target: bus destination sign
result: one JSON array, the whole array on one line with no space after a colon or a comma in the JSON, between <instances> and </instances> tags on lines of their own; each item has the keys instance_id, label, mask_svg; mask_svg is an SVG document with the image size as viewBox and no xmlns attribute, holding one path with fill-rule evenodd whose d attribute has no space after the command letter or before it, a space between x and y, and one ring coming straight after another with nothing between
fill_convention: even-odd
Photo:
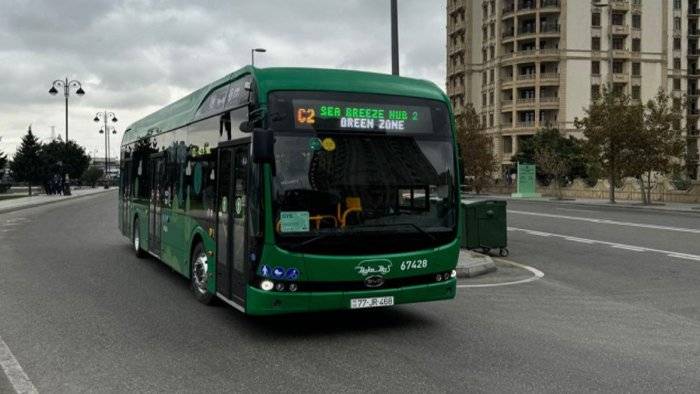
<instances>
[{"instance_id":1,"label":"bus destination sign","mask_svg":"<svg viewBox=\"0 0 700 394\"><path fill-rule=\"evenodd\" d=\"M405 133L430 133L432 129L431 108L426 106L395 105L389 104L375 104L351 102L312 100L293 100L295 128L300 129L314 129L334 131L375 131Z\"/></svg>"}]
</instances>

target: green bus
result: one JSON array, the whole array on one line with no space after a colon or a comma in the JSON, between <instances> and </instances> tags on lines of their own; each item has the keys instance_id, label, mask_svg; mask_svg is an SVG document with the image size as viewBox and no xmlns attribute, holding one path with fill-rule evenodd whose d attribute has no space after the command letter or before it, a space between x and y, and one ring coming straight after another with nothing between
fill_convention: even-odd
<instances>
[{"instance_id":1,"label":"green bus","mask_svg":"<svg viewBox=\"0 0 700 394\"><path fill-rule=\"evenodd\" d=\"M121 233L130 239L137 257L152 255L189 279L196 299L206 304L217 298L243 312L258 315L341 309L358 309L455 298L456 285L455 269L459 251L459 192L454 124L448 97L431 82L383 74L329 69L287 68L256 68L248 66L212 83L128 126L121 145L119 224Z\"/></svg>"}]
</instances>

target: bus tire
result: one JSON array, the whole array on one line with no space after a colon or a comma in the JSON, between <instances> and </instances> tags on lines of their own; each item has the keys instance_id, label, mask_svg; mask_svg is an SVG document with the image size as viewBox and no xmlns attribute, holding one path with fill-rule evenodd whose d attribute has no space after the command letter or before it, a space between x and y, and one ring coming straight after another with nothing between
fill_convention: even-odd
<instances>
[{"instance_id":1,"label":"bus tire","mask_svg":"<svg viewBox=\"0 0 700 394\"><path fill-rule=\"evenodd\" d=\"M205 252L202 243L198 242L193 249L190 266L191 267L190 278L190 287L196 299L200 302L207 305L212 303L214 295L208 291L207 287L210 274L208 267L210 259Z\"/></svg>"},{"instance_id":2,"label":"bus tire","mask_svg":"<svg viewBox=\"0 0 700 394\"><path fill-rule=\"evenodd\" d=\"M132 244L135 254L137 258L145 258L146 254L142 247L141 241L139 221L138 217L135 217L132 232Z\"/></svg>"}]
</instances>

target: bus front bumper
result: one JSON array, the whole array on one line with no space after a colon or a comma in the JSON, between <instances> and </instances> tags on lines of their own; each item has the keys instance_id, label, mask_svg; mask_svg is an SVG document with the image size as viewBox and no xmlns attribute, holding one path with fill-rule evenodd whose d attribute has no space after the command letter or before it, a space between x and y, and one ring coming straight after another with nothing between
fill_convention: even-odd
<instances>
[{"instance_id":1,"label":"bus front bumper","mask_svg":"<svg viewBox=\"0 0 700 394\"><path fill-rule=\"evenodd\" d=\"M399 288L361 291L337 292L287 292L265 291L249 286L247 292L246 313L253 315L268 315L320 311L351 309L351 299L393 296L394 305L412 303L452 299L456 294L456 279L452 278L446 281L421 285L407 286Z\"/></svg>"}]
</instances>

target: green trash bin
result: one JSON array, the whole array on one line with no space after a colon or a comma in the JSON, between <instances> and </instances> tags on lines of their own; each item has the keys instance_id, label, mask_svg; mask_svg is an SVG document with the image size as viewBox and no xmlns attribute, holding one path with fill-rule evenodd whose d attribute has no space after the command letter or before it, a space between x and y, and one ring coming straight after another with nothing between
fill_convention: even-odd
<instances>
[{"instance_id":1,"label":"green trash bin","mask_svg":"<svg viewBox=\"0 0 700 394\"><path fill-rule=\"evenodd\" d=\"M487 254L494 249L499 249L500 256L504 257L508 255L507 240L506 201L488 200L476 200L474 201L463 201L462 204L463 211L461 220L463 221L464 228L461 241L461 247L465 249L480 249Z\"/></svg>"}]
</instances>

